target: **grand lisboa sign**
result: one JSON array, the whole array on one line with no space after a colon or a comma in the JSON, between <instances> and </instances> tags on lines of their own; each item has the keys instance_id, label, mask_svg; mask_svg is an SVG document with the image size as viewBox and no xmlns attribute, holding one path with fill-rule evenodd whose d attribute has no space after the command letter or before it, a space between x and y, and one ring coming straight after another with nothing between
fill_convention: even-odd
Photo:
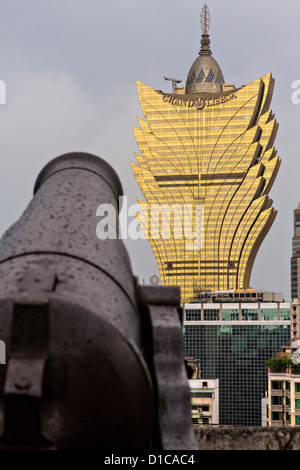
<instances>
[{"instance_id":1,"label":"grand lisboa sign","mask_svg":"<svg viewBox=\"0 0 300 470\"><path fill-rule=\"evenodd\" d=\"M171 104L175 106L186 107L190 108L194 107L199 110L202 110L205 106L209 107L225 103L232 100L232 99L237 98L237 94L231 93L227 95L222 95L215 98L211 98L206 100L201 96L199 96L192 100L188 100L180 98L176 98L173 96L167 95L163 95L163 101Z\"/></svg>"}]
</instances>

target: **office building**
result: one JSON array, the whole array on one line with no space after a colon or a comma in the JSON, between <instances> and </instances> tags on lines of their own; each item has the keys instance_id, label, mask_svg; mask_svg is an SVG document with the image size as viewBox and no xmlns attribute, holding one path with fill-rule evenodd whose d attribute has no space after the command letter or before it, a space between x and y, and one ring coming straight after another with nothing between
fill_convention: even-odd
<instances>
[{"instance_id":1,"label":"office building","mask_svg":"<svg viewBox=\"0 0 300 470\"><path fill-rule=\"evenodd\" d=\"M202 380L218 379L219 387L219 423L223 425L260 426L264 423L264 417L262 413L262 400L268 388L268 373L265 363L279 351L282 345L287 345L290 341L290 302L250 302L241 300L237 302L208 302L184 304L184 325L183 332L185 357L191 357L200 362Z\"/></svg>"}]
</instances>

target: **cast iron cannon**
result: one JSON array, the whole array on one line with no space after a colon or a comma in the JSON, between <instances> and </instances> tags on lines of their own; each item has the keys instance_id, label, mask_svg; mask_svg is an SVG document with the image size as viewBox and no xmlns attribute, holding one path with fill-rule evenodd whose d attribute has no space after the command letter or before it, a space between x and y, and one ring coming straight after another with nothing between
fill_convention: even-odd
<instances>
[{"instance_id":1,"label":"cast iron cannon","mask_svg":"<svg viewBox=\"0 0 300 470\"><path fill-rule=\"evenodd\" d=\"M93 155L84 153L71 153L57 157L45 166L36 180L33 198L19 220L8 229L0 241L0 340L6 344L7 364L0 364L0 448L111 449L116 450L185 449L197 449L191 421L189 388L182 350L180 294L178 287L140 286L133 275L129 258L123 242L118 238L99 239L96 235L97 216L96 209L101 203L112 204L118 212L118 199L122 194L122 188L117 174L105 161Z\"/></svg>"}]
</instances>

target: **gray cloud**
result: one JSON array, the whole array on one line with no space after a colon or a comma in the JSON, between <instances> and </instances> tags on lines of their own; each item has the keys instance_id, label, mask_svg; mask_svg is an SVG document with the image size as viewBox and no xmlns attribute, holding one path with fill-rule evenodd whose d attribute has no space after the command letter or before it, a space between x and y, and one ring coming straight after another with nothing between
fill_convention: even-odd
<instances>
[{"instance_id":1,"label":"gray cloud","mask_svg":"<svg viewBox=\"0 0 300 470\"><path fill-rule=\"evenodd\" d=\"M182 1L176 0L112 0L108 2L101 0L43 0L1 2L0 29L0 78L7 84L7 105L0 105L0 233L17 219L31 197L35 177L46 162L59 154L74 150L88 151L103 157L117 170L131 205L142 196L131 172L130 161L135 161L134 153L138 151L131 128L137 124L136 116L143 117L137 98L135 81L139 80L156 89L170 90L170 85L162 79L164 75L173 75L185 81L189 69L198 53L201 35L199 18L202 4L195 0ZM211 0L208 4L211 14L211 45L214 56L222 68L226 81L241 86L271 71L276 80L272 108L280 125L276 145L282 160L282 166L271 193L278 216L259 252L254 267L251 281L252 287L284 292L285 298L290 299L290 265L293 210L300 199L297 178L300 168L298 136L300 105L291 104L292 81L300 78L298 55L300 5L297 0L290 0L285 10L280 0ZM127 243L135 274L146 280L158 269L147 241L131 242Z\"/></svg>"}]
</instances>

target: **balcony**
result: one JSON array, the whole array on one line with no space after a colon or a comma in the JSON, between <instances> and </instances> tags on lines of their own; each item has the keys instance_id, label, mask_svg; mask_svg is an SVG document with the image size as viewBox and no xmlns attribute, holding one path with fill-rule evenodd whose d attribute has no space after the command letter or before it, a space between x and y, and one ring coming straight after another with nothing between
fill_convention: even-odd
<instances>
[{"instance_id":1,"label":"balcony","mask_svg":"<svg viewBox=\"0 0 300 470\"><path fill-rule=\"evenodd\" d=\"M277 421L273 420L271 422L271 426L274 427L281 427L285 424L284 423L283 421L275 420Z\"/></svg>"},{"instance_id":2,"label":"balcony","mask_svg":"<svg viewBox=\"0 0 300 470\"><path fill-rule=\"evenodd\" d=\"M271 396L282 396L284 395L284 391L282 390L272 389L271 392Z\"/></svg>"},{"instance_id":3,"label":"balcony","mask_svg":"<svg viewBox=\"0 0 300 470\"><path fill-rule=\"evenodd\" d=\"M276 404L278 405L271 405L271 411L277 411L282 412L283 410L283 405L281 404L282 405Z\"/></svg>"}]
</instances>

